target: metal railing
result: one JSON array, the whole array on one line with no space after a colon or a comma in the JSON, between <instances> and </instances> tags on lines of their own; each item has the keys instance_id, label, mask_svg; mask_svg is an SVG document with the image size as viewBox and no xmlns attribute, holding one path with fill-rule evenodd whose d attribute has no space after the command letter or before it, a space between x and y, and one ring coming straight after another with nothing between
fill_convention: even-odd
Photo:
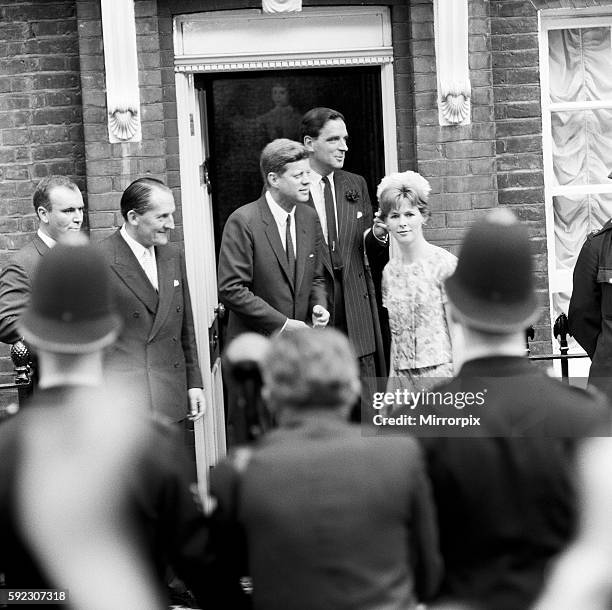
<instances>
[{"instance_id":1,"label":"metal railing","mask_svg":"<svg viewBox=\"0 0 612 610\"><path fill-rule=\"evenodd\" d=\"M536 361L547 360L560 360L562 381L569 383L569 359L577 359L588 358L587 353L573 354L569 354L568 339L568 335L570 337L568 320L566 314L561 313L555 321L553 328L553 334L559 345L560 354L545 354L531 355L529 342L534 339L536 333L532 325L526 331L526 352L530 360Z\"/></svg>"},{"instance_id":2,"label":"metal railing","mask_svg":"<svg viewBox=\"0 0 612 610\"><path fill-rule=\"evenodd\" d=\"M33 373L32 358L29 349L23 341L19 341L11 346L10 354L14 369L14 381L11 383L0 384L0 391L9 390L17 390L18 404L12 403L8 405L0 408L0 421L15 414L24 403L32 395L33 381Z\"/></svg>"}]
</instances>

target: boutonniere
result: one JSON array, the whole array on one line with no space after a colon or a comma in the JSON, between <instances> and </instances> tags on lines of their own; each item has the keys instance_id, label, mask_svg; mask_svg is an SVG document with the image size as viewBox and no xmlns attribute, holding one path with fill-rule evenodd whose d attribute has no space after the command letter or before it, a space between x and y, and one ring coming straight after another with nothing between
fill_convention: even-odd
<instances>
[{"instance_id":1,"label":"boutonniere","mask_svg":"<svg viewBox=\"0 0 612 610\"><path fill-rule=\"evenodd\" d=\"M360 196L359 192L354 189L353 189L345 191L345 196L348 201L353 203L359 200Z\"/></svg>"}]
</instances>

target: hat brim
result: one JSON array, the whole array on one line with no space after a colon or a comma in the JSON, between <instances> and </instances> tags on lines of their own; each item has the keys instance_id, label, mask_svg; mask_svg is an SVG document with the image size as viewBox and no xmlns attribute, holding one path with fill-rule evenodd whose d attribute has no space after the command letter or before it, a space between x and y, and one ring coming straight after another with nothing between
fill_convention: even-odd
<instances>
[{"instance_id":1,"label":"hat brim","mask_svg":"<svg viewBox=\"0 0 612 610\"><path fill-rule=\"evenodd\" d=\"M454 313L461 322L474 329L492 333L504 333L524 331L531 324L536 321L539 316L537 309L538 304L536 295L532 293L523 301L512 303L503 302L493 303L475 297L463 289L457 280L455 274L445 280L445 287L448 298L454 309Z\"/></svg>"},{"instance_id":2,"label":"hat brim","mask_svg":"<svg viewBox=\"0 0 612 610\"><path fill-rule=\"evenodd\" d=\"M38 315L31 310L27 310L21 319L19 329L25 340L36 348L57 353L89 353L103 348L111 344L116 338L122 326L121 318L115 314L109 314L99 319L76 322L67 322L52 320Z\"/></svg>"}]
</instances>

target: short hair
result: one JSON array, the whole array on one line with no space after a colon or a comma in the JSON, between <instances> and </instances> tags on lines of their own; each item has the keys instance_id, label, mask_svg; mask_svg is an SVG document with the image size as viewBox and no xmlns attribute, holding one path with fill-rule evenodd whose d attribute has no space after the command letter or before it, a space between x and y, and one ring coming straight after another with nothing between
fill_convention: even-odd
<instances>
[{"instance_id":1,"label":"short hair","mask_svg":"<svg viewBox=\"0 0 612 610\"><path fill-rule=\"evenodd\" d=\"M284 406L304 409L313 408L338 408L351 406L357 398L359 391L359 374L356 356L346 336L334 329L303 329L295 331L281 333L273 339L261 365L267 395L273 407L283 408Z\"/></svg>"},{"instance_id":2,"label":"short hair","mask_svg":"<svg viewBox=\"0 0 612 610\"><path fill-rule=\"evenodd\" d=\"M123 193L121 200L121 212L124 219L127 220L127 214L132 209L136 214L141 215L145 213L150 207L150 194L154 189L171 190L162 181L151 177L144 177L135 180L127 187Z\"/></svg>"},{"instance_id":3,"label":"short hair","mask_svg":"<svg viewBox=\"0 0 612 610\"><path fill-rule=\"evenodd\" d=\"M64 187L80 193L80 189L78 187L71 179L61 175L51 175L40 180L33 194L33 204L35 212L38 214L38 208L42 207L51 212L50 192L54 187Z\"/></svg>"},{"instance_id":4,"label":"short hair","mask_svg":"<svg viewBox=\"0 0 612 610\"><path fill-rule=\"evenodd\" d=\"M268 186L267 175L272 172L279 175L284 173L287 164L309 158L308 152L304 146L298 142L284 138L280 138L274 140L265 146L260 157L260 169L265 186Z\"/></svg>"},{"instance_id":5,"label":"short hair","mask_svg":"<svg viewBox=\"0 0 612 610\"><path fill-rule=\"evenodd\" d=\"M430 217L430 212L428 204L428 199L430 188L429 182L418 173L411 171L399 173L394 173L387 176L382 180L377 189L377 195L381 219L386 218L391 211L399 209L404 201L413 207L417 207L421 214L426 218Z\"/></svg>"},{"instance_id":6,"label":"short hair","mask_svg":"<svg viewBox=\"0 0 612 610\"><path fill-rule=\"evenodd\" d=\"M313 138L317 138L326 123L331 120L341 120L346 123L345 118L339 111L324 107L317 107L310 110L302 117L301 130L302 141L307 135Z\"/></svg>"}]
</instances>

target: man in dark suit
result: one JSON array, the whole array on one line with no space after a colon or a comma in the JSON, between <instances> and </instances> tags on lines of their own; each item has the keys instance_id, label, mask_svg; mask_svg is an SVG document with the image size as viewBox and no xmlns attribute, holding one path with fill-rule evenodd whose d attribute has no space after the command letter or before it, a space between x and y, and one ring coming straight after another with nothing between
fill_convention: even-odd
<instances>
[{"instance_id":1,"label":"man in dark suit","mask_svg":"<svg viewBox=\"0 0 612 610\"><path fill-rule=\"evenodd\" d=\"M208 533L206 519L188 484L186 458L169 425L155 422L128 409L126 388L106 384L103 373L103 351L120 333L121 317L113 310L110 272L102 256L83 237L58 244L41 262L33 279L31 300L19 322L19 332L38 350L40 365L40 388L29 406L0 426L0 568L7 589L69 589L69 603L76 608L119 607L161 609L164 577L168 564L185 580L203 605L207 588L204 550Z\"/></svg>"},{"instance_id":2,"label":"man in dark suit","mask_svg":"<svg viewBox=\"0 0 612 610\"><path fill-rule=\"evenodd\" d=\"M287 139L277 139L266 146L261 153L260 167L266 190L258 200L241 207L230 216L224 228L219 258L218 277L219 298L229 311L227 345L239 334L250 331L267 336L280 331L290 331L311 325L324 327L329 319L322 263L322 235L316 213L307 206L297 204L307 201L309 195L310 169L307 152L301 144ZM228 386L227 438L229 446L247 441L248 429L246 414L241 408L239 396Z\"/></svg>"},{"instance_id":3,"label":"man in dark suit","mask_svg":"<svg viewBox=\"0 0 612 610\"><path fill-rule=\"evenodd\" d=\"M376 389L372 381L377 375L384 376L386 372L381 352L382 347L376 302L372 279L364 254L364 234L372 228L372 209L365 179L361 176L343 170L348 144L348 134L344 116L335 110L321 107L312 109L305 114L302 121L302 132L304 144L309 152L312 171L309 205L317 211L326 243L323 259L331 320L330 324L348 335L359 359L364 392L362 398L362 405L370 404L372 392ZM380 359L378 365L375 357L377 353Z\"/></svg>"},{"instance_id":4,"label":"man in dark suit","mask_svg":"<svg viewBox=\"0 0 612 610\"><path fill-rule=\"evenodd\" d=\"M316 332L302 330L277 336L263 359L264 399L278 418L279 427L263 436L253 448L240 448L232 458L218 465L211 475L211 494L217 499L217 509L211 520L212 554L223 564L217 572L224 576L215 583L225 607L239 607L238 578L252 576L254 610L309 610L317 608L411 608L435 594L441 571L434 512L427 478L417 442L410 438L364 438L359 427L346 422L348 412L360 392L357 361L346 336L332 328Z\"/></svg>"},{"instance_id":5,"label":"man in dark suit","mask_svg":"<svg viewBox=\"0 0 612 610\"><path fill-rule=\"evenodd\" d=\"M174 227L175 204L171 190L160 181L152 178L140 178L131 183L122 195L121 208L124 223L122 227L98 244L111 270L115 301L124 322L121 334L106 354L106 367L111 378L125 387L133 387L134 399L143 407L174 422L183 420L187 412L191 420L200 417L204 409L204 395L198 359L190 296L183 255L177 246L168 242L170 232Z\"/></svg>"},{"instance_id":6,"label":"man in dark suit","mask_svg":"<svg viewBox=\"0 0 612 610\"><path fill-rule=\"evenodd\" d=\"M308 207L296 204L309 200L310 170L307 152L301 144L287 139L277 139L266 146L261 154L260 167L267 191L258 200L243 206L231 214L224 228L219 257L218 276L219 298L229 311L227 342L243 332L250 331L268 336L275 332L303 328L310 324L314 326L325 326L329 318L322 267L322 236L316 213Z\"/></svg>"},{"instance_id":7,"label":"man in dark suit","mask_svg":"<svg viewBox=\"0 0 612 610\"><path fill-rule=\"evenodd\" d=\"M531 607L554 557L566 546L574 532L576 498L573 483L573 455L578 439L609 430L610 409L603 396L555 381L528 361L524 355L524 329L537 318L538 312L528 231L507 209L496 210L474 225L465 238L455 273L445 281L452 317L464 338L462 365L455 379L434 389L438 396L453 396L456 403L419 407L424 415L476 417L480 424L460 431L436 427L426 432L438 438L422 438L437 508L441 550L446 568L441 594L453 602L465 602L469 607L505 610ZM472 395L472 406L464 406L467 397Z\"/></svg>"},{"instance_id":8,"label":"man in dark suit","mask_svg":"<svg viewBox=\"0 0 612 610\"><path fill-rule=\"evenodd\" d=\"M0 273L0 341L12 345L21 338L17 328L17 322L29 302L32 278L35 270L44 255L66 234L80 231L83 219L84 204L82 196L76 184L64 176L52 175L41 180L37 186L33 196L33 205L39 221L39 227L33 239L20 249Z\"/></svg>"},{"instance_id":9,"label":"man in dark suit","mask_svg":"<svg viewBox=\"0 0 612 610\"><path fill-rule=\"evenodd\" d=\"M589 234L580 251L573 273L573 289L569 306L568 317L570 332L592 361L589 374L589 382L599 388L612 398L612 220L608 220L600 230Z\"/></svg>"}]
</instances>

